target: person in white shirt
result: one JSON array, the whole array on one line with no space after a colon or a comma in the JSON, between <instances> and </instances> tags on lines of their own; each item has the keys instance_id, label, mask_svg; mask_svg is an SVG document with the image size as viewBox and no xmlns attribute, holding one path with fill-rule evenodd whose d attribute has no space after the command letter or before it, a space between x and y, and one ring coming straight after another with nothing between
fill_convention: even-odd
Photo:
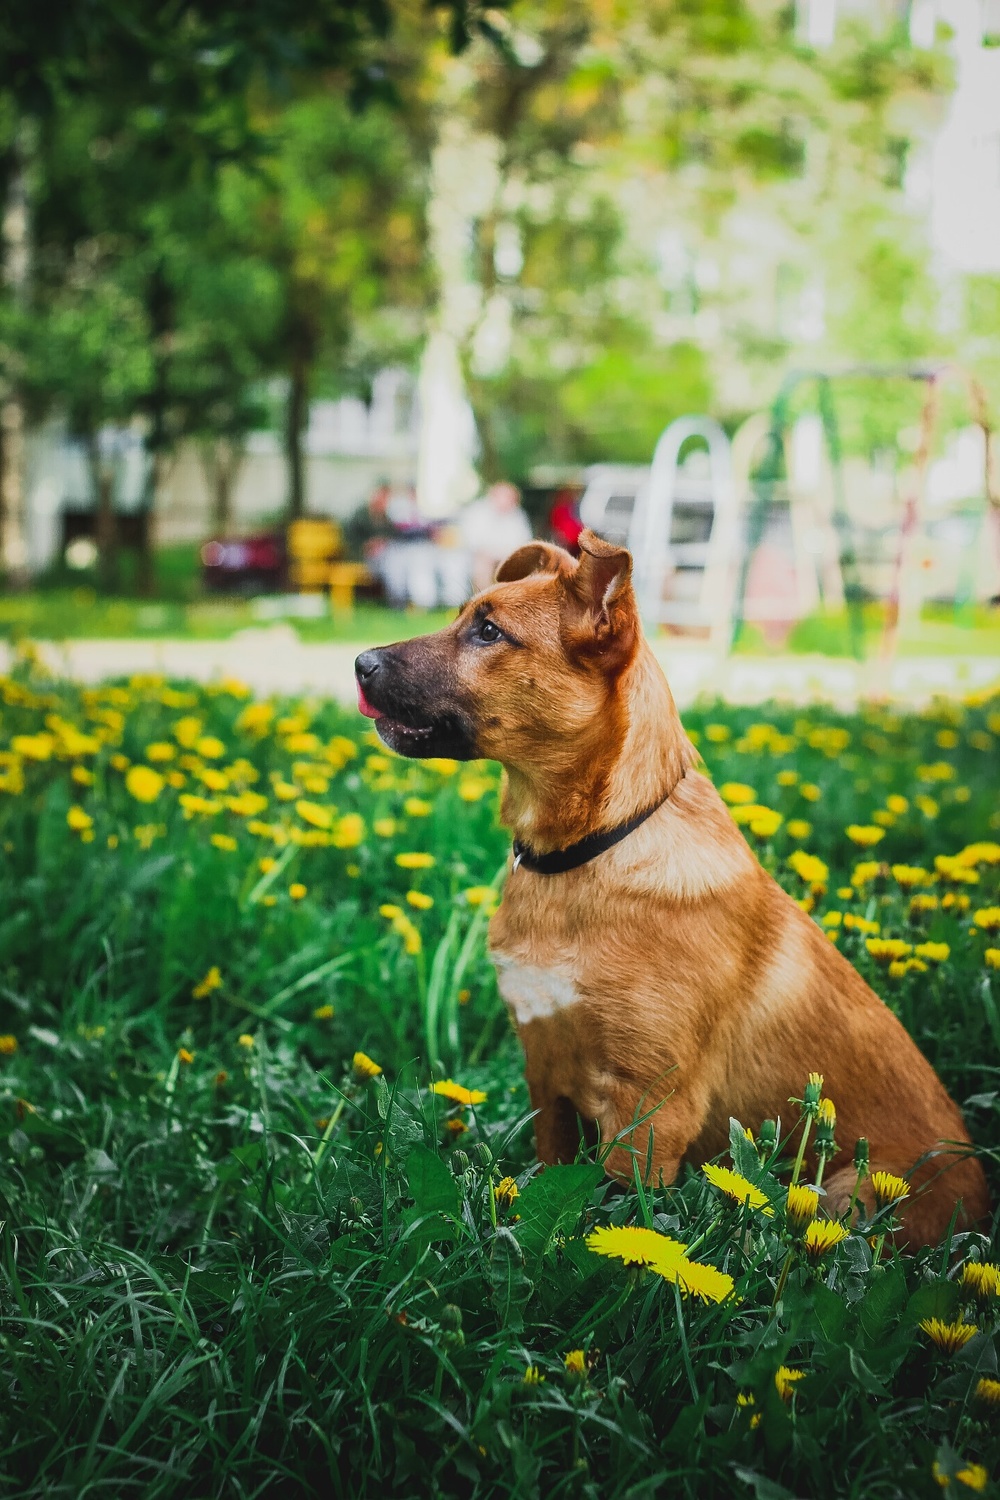
<instances>
[{"instance_id":1,"label":"person in white shirt","mask_svg":"<svg viewBox=\"0 0 1000 1500\"><path fill-rule=\"evenodd\" d=\"M485 496L466 507L458 518L464 544L471 557L472 581L475 593L490 586L498 564L519 547L533 540L531 526L520 502L520 492L515 484L505 481L492 484Z\"/></svg>"}]
</instances>

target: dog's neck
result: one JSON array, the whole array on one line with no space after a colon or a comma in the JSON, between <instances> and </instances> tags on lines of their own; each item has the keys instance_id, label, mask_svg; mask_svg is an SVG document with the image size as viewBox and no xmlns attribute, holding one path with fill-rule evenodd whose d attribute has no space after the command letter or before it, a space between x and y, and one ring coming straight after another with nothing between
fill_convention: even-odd
<instances>
[{"instance_id":1,"label":"dog's neck","mask_svg":"<svg viewBox=\"0 0 1000 1500\"><path fill-rule=\"evenodd\" d=\"M600 715L570 746L547 753L544 761L529 767L508 766L502 806L502 819L520 841L538 854L564 848L591 834L618 826L665 799L697 757L685 735L666 678L646 642L641 639L634 658L615 683L606 714Z\"/></svg>"}]
</instances>

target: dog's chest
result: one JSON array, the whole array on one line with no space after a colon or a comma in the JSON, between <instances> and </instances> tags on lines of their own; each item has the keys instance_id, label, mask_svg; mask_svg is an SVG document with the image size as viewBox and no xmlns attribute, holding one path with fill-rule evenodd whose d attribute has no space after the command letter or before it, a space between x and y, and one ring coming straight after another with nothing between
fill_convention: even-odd
<instances>
[{"instance_id":1,"label":"dog's chest","mask_svg":"<svg viewBox=\"0 0 1000 1500\"><path fill-rule=\"evenodd\" d=\"M498 987L502 997L518 1026L524 1026L532 1021L551 1017L578 1005L582 996L571 974L564 968L527 963L513 955L494 950L491 954L497 973Z\"/></svg>"}]
</instances>

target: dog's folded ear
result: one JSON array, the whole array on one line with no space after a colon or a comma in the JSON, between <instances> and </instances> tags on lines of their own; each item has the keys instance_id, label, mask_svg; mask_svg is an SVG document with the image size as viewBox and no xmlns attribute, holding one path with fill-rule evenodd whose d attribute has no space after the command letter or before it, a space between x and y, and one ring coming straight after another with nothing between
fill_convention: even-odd
<instances>
[{"instance_id":1,"label":"dog's folded ear","mask_svg":"<svg viewBox=\"0 0 1000 1500\"><path fill-rule=\"evenodd\" d=\"M497 569L495 576L497 582L511 582L520 580L536 572L555 574L568 573L573 569L573 558L563 549L544 542L532 542L519 548L502 562Z\"/></svg>"},{"instance_id":2,"label":"dog's folded ear","mask_svg":"<svg viewBox=\"0 0 1000 1500\"><path fill-rule=\"evenodd\" d=\"M632 556L626 549L610 544L589 530L584 530L579 537L580 558L575 572L568 581L571 593L580 609L579 625L573 633L575 649L585 654L596 651L606 664L624 663L633 651L638 624L634 597L631 586Z\"/></svg>"},{"instance_id":3,"label":"dog's folded ear","mask_svg":"<svg viewBox=\"0 0 1000 1500\"><path fill-rule=\"evenodd\" d=\"M584 530L579 537L580 559L573 581L573 590L582 605L597 616L606 613L631 580L632 556L627 550L607 542L589 530Z\"/></svg>"}]
</instances>

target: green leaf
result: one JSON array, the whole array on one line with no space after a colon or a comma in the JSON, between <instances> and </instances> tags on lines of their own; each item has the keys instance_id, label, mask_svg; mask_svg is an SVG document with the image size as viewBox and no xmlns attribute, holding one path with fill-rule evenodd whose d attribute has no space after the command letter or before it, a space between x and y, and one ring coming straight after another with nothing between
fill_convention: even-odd
<instances>
[{"instance_id":1,"label":"green leaf","mask_svg":"<svg viewBox=\"0 0 1000 1500\"><path fill-rule=\"evenodd\" d=\"M737 1119L730 1117L730 1149L735 1169L755 1185L762 1174L761 1166L756 1147L746 1136L742 1125Z\"/></svg>"},{"instance_id":2,"label":"green leaf","mask_svg":"<svg viewBox=\"0 0 1000 1500\"><path fill-rule=\"evenodd\" d=\"M407 1163L407 1174L411 1193L418 1209L424 1213L438 1212L457 1218L460 1212L460 1199L457 1183L442 1158L425 1147L418 1147L410 1153Z\"/></svg>"},{"instance_id":3,"label":"green leaf","mask_svg":"<svg viewBox=\"0 0 1000 1500\"><path fill-rule=\"evenodd\" d=\"M950 1282L941 1282L920 1287L911 1296L907 1304L903 1320L908 1324L915 1325L926 1319L937 1317L946 1322L952 1321L956 1314L959 1302L959 1294L957 1286Z\"/></svg>"},{"instance_id":4,"label":"green leaf","mask_svg":"<svg viewBox=\"0 0 1000 1500\"><path fill-rule=\"evenodd\" d=\"M902 1310L906 1300L905 1276L900 1268L896 1265L873 1271L868 1290L860 1305L860 1317L862 1328L870 1340L876 1341L891 1322L895 1322Z\"/></svg>"},{"instance_id":5,"label":"green leaf","mask_svg":"<svg viewBox=\"0 0 1000 1500\"><path fill-rule=\"evenodd\" d=\"M518 1239L527 1254L537 1256L544 1254L557 1232L575 1223L602 1174L600 1167L590 1163L550 1166L529 1182L517 1200L521 1219L517 1229Z\"/></svg>"},{"instance_id":6,"label":"green leaf","mask_svg":"<svg viewBox=\"0 0 1000 1500\"><path fill-rule=\"evenodd\" d=\"M491 1251L489 1272L493 1299L501 1324L517 1331L523 1327L523 1311L534 1290L533 1283L525 1274L523 1252L514 1235L508 1229L502 1228L497 1231Z\"/></svg>"}]
</instances>

